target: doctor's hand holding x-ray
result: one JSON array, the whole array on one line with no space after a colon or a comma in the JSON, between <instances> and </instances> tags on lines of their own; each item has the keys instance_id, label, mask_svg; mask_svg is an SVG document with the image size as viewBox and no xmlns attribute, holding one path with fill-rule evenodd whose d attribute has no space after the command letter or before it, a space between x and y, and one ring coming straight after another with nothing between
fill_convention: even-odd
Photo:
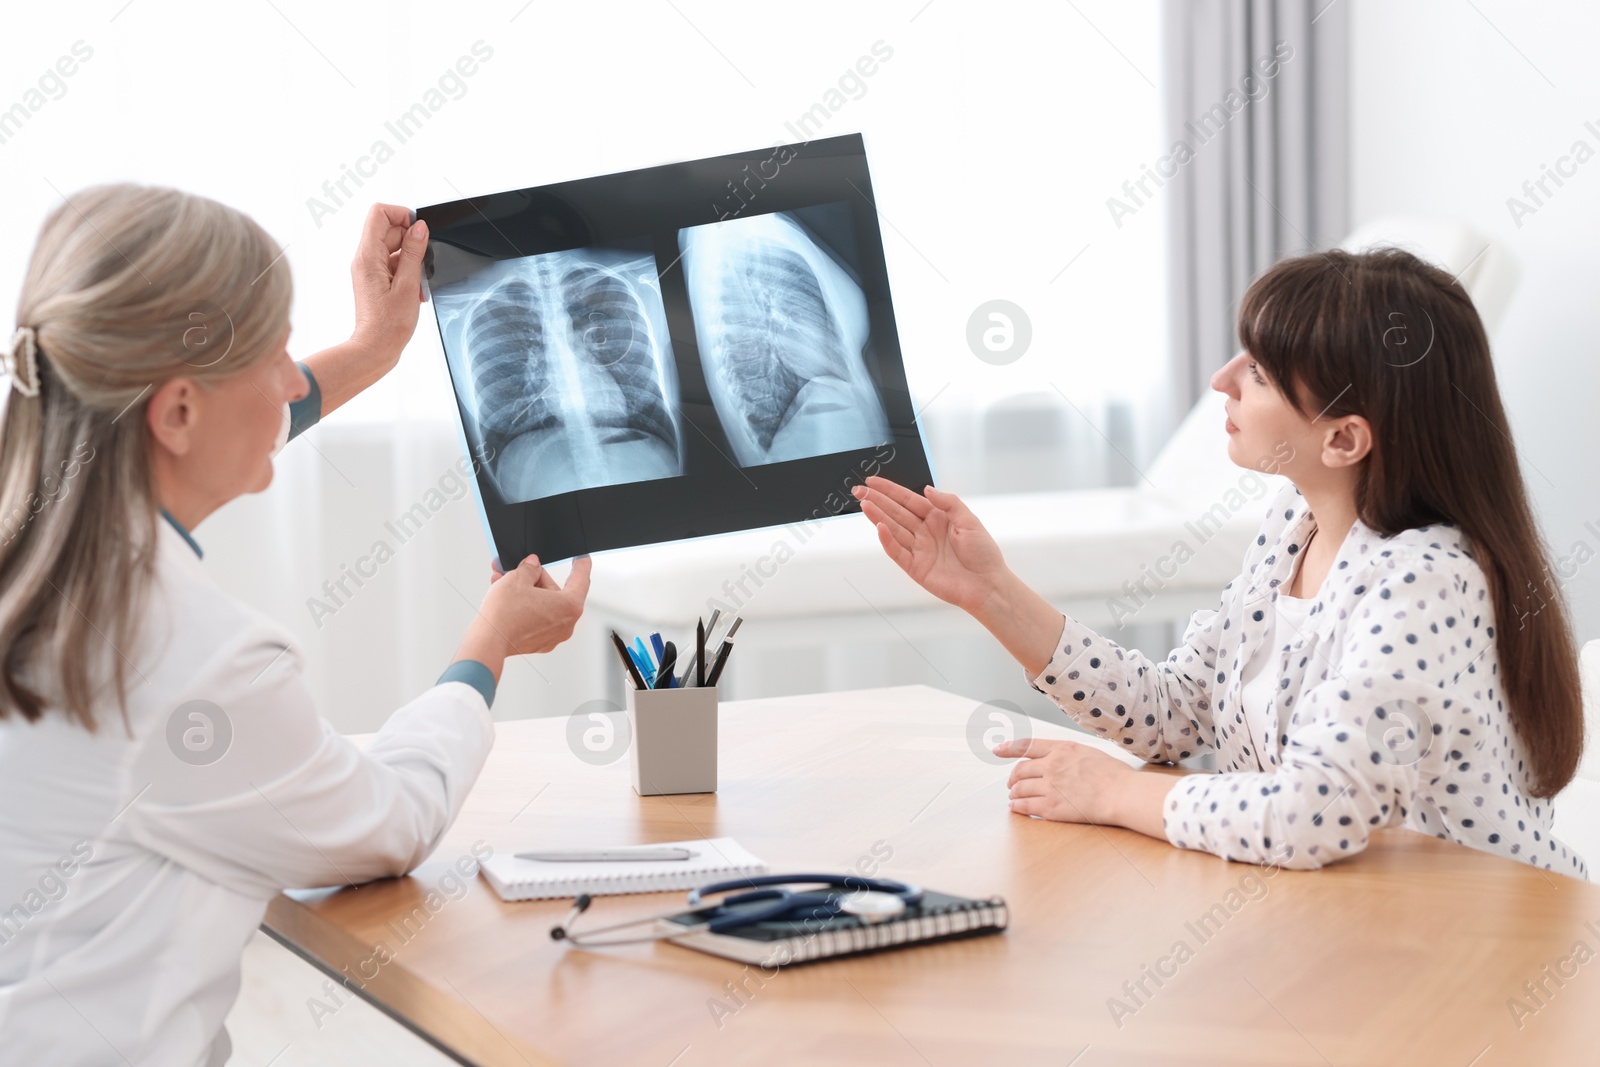
<instances>
[{"instance_id":1,"label":"doctor's hand holding x-ray","mask_svg":"<svg viewBox=\"0 0 1600 1067\"><path fill-rule=\"evenodd\" d=\"M415 330L422 300L421 266L428 239L426 223L409 223L410 212L404 207L376 203L369 212L351 268L356 324L349 341L306 357L304 364L320 395L319 420L392 371ZM498 683L505 659L511 655L549 652L570 636L586 596L590 563L586 557L575 562L566 591L543 570L537 557L529 557L506 576L510 581L492 586L457 652L456 660L483 663ZM228 471L202 471L190 480L206 483L229 480ZM205 517L188 508L186 513L167 505L187 529ZM263 490L266 483L240 477L234 493ZM198 458L226 456L229 449L195 448ZM184 487L170 484L164 497L182 496ZM158 449L156 465L159 479L165 465ZM498 582L502 572L493 570L490 582ZM226 434L228 425L214 428Z\"/></svg>"}]
</instances>

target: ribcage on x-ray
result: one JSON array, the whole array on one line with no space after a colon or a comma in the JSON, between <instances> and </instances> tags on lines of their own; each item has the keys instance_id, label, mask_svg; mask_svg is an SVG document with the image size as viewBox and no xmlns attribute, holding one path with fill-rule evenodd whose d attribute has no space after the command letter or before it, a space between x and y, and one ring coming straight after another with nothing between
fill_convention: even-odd
<instances>
[{"instance_id":1,"label":"ribcage on x-ray","mask_svg":"<svg viewBox=\"0 0 1600 1067\"><path fill-rule=\"evenodd\" d=\"M511 261L469 292L435 294L460 305L458 359L472 382L471 403L476 429L496 454L490 470L504 499L526 501L586 489L682 475L683 461L675 413L676 381L652 254L598 248L556 251Z\"/></svg>"},{"instance_id":2,"label":"ribcage on x-ray","mask_svg":"<svg viewBox=\"0 0 1600 1067\"><path fill-rule=\"evenodd\" d=\"M486 432L507 435L548 427L558 417L545 397L549 384L543 323L536 293L531 285L519 279L510 279L493 289L476 308L465 332L477 399L479 423Z\"/></svg>"},{"instance_id":3,"label":"ribcage on x-ray","mask_svg":"<svg viewBox=\"0 0 1600 1067\"><path fill-rule=\"evenodd\" d=\"M599 425L649 434L676 448L674 429L659 386L648 327L637 297L629 287L612 273L592 267L576 267L560 280L576 350L609 372L619 386L622 408L605 406L604 400L589 411Z\"/></svg>"},{"instance_id":4,"label":"ribcage on x-ray","mask_svg":"<svg viewBox=\"0 0 1600 1067\"><path fill-rule=\"evenodd\" d=\"M816 275L804 258L788 248L766 245L745 256L726 261L723 280L722 352L728 384L740 401L740 410L763 448L770 448L774 437L792 413L792 404L804 383L822 377L849 378L839 335L824 301Z\"/></svg>"},{"instance_id":5,"label":"ribcage on x-ray","mask_svg":"<svg viewBox=\"0 0 1600 1067\"><path fill-rule=\"evenodd\" d=\"M749 467L850 451L888 441L890 433L882 400L867 368L863 351L871 333L867 303L859 283L798 219L779 213L684 228L679 237L701 361L708 389L738 463ZM837 222L848 219L847 204L820 211Z\"/></svg>"},{"instance_id":6,"label":"ribcage on x-ray","mask_svg":"<svg viewBox=\"0 0 1600 1067\"><path fill-rule=\"evenodd\" d=\"M517 276L498 284L474 309L464 334L477 397L479 422L486 432L510 436L543 429L579 417L601 430L601 442L613 442L645 433L676 450L675 431L659 384L649 328L636 295L611 272L592 266L578 266L563 273L552 297ZM563 394L560 346L590 367L604 369L616 388L595 387L604 383L574 367L580 383L589 385L580 399Z\"/></svg>"}]
</instances>

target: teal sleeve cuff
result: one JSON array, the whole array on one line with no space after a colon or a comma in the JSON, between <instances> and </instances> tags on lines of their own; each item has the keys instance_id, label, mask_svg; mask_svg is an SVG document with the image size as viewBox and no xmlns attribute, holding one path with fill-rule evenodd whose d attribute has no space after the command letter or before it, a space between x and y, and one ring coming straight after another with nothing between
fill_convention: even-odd
<instances>
[{"instance_id":1,"label":"teal sleeve cuff","mask_svg":"<svg viewBox=\"0 0 1600 1067\"><path fill-rule=\"evenodd\" d=\"M453 681L463 682L478 690L484 698L487 704L492 707L496 688L494 677L489 668L481 662L473 660L462 660L450 664L439 677L436 684L442 684Z\"/></svg>"},{"instance_id":2,"label":"teal sleeve cuff","mask_svg":"<svg viewBox=\"0 0 1600 1067\"><path fill-rule=\"evenodd\" d=\"M308 394L300 400L290 404L291 422L289 440L293 439L317 423L320 419L322 411L322 401L320 387L310 369L304 362L297 362L305 377L309 388Z\"/></svg>"}]
</instances>

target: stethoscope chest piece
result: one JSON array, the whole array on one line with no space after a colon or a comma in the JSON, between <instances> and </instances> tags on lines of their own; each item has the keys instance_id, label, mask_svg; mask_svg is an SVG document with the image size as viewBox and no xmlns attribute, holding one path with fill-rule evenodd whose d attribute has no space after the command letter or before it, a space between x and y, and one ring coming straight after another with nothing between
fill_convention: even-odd
<instances>
[{"instance_id":1,"label":"stethoscope chest piece","mask_svg":"<svg viewBox=\"0 0 1600 1067\"><path fill-rule=\"evenodd\" d=\"M859 918L868 923L875 923L896 917L906 910L906 901L902 896L886 892L862 890L841 897L837 905L839 912Z\"/></svg>"}]
</instances>

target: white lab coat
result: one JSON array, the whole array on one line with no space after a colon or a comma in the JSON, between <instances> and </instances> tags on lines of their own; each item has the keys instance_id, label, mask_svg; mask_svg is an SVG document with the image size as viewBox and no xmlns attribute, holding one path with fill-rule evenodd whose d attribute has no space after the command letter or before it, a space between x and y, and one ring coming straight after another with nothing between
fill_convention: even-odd
<instances>
[{"instance_id":1,"label":"white lab coat","mask_svg":"<svg viewBox=\"0 0 1600 1067\"><path fill-rule=\"evenodd\" d=\"M429 855L459 810L493 743L492 720L483 694L463 681L437 685L394 713L371 745L361 752L319 717L304 682L302 655L285 630L215 588L194 550L165 522L159 522L158 569L141 650L130 652L128 730L109 700L94 734L51 712L35 725L12 716L0 727L0 1065L216 1065L225 1062L230 1046L222 1023L239 991L241 953L271 898L283 888L339 885L406 873Z\"/></svg>"},{"instance_id":2,"label":"white lab coat","mask_svg":"<svg viewBox=\"0 0 1600 1067\"><path fill-rule=\"evenodd\" d=\"M1299 490L1287 484L1272 502L1239 576L1222 591L1218 609L1195 612L1182 642L1165 661L1151 661L1068 618L1050 663L1031 681L1078 722L1150 762L1183 760L1208 750L1216 753L1220 774L1191 774L1175 781L1163 804L1164 831L1172 844L1246 862L1312 869L1362 851L1373 829L1402 826L1582 879L1588 876L1580 855L1550 835L1554 814L1550 800L1534 797L1526 752L1500 694L1496 618L1484 575L1459 529L1441 524L1384 536L1356 520L1315 596L1303 629L1273 627L1276 602L1317 522ZM1277 695L1254 730L1240 701L1248 666L1258 652L1277 681Z\"/></svg>"}]
</instances>

